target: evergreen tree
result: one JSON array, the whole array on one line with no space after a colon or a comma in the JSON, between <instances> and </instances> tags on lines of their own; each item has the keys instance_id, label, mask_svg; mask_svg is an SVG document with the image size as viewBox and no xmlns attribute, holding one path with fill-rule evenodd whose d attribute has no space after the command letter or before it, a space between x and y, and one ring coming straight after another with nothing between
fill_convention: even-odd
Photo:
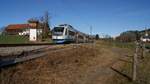
<instances>
[{"instance_id":1,"label":"evergreen tree","mask_svg":"<svg viewBox=\"0 0 150 84\"><path fill-rule=\"evenodd\" d=\"M95 39L98 40L99 40L99 36L100 35L96 34Z\"/></svg>"}]
</instances>

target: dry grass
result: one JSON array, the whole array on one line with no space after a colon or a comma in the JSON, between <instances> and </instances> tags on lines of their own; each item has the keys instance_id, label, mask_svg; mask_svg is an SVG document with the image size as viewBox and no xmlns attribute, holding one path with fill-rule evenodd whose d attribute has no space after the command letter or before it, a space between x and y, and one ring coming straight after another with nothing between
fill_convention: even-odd
<instances>
[{"instance_id":1,"label":"dry grass","mask_svg":"<svg viewBox=\"0 0 150 84\"><path fill-rule=\"evenodd\" d=\"M41 58L26 62L19 64L15 64L17 65L8 68L4 68L1 70L0 77L1 77L0 80L1 84L110 84L113 82L113 78L116 74L110 68L118 59L122 53L127 54L127 50L125 53L123 49L110 47L104 45L100 43L96 43L96 45L95 46L91 45L82 45L75 47L74 45L75 48L68 51L66 50L59 52L50 52L49 55Z\"/></svg>"},{"instance_id":2,"label":"dry grass","mask_svg":"<svg viewBox=\"0 0 150 84\"><path fill-rule=\"evenodd\" d=\"M150 55L148 52L147 54L147 58L146 56L143 60L139 59L138 61L139 61L137 68L138 66L137 71L137 78L135 82L133 82L129 80L128 80L125 78L119 75L116 75L114 78L114 83L117 84L150 84L150 71L149 73L150 69L150 64L149 66L150 62L149 59L150 61ZM124 63L124 65L120 67L120 71L125 74L129 76L131 79L132 77L132 64L130 63Z\"/></svg>"},{"instance_id":3,"label":"dry grass","mask_svg":"<svg viewBox=\"0 0 150 84\"><path fill-rule=\"evenodd\" d=\"M49 53L49 55L42 58L30 61L7 68L3 68L1 71L0 78L1 76L1 84L38 84L72 84L70 83L75 81L71 80L72 76L73 78L77 78L77 74L81 66L84 67L85 67L88 62L94 55L91 51L91 49L87 47L85 48L84 46L80 46L76 48L69 51L65 51L65 50L58 53L58 52ZM79 51L80 49L80 53ZM89 51L90 53L88 53Z\"/></svg>"}]
</instances>

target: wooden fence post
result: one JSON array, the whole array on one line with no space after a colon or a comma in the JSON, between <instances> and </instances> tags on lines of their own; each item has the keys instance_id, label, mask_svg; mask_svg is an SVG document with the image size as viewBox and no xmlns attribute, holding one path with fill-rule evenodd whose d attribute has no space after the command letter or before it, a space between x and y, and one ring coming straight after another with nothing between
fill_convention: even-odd
<instances>
[{"instance_id":1,"label":"wooden fence post","mask_svg":"<svg viewBox=\"0 0 150 84\"><path fill-rule=\"evenodd\" d=\"M145 44L143 44L143 48L142 46L143 49L142 56L144 59L146 51Z\"/></svg>"},{"instance_id":2,"label":"wooden fence post","mask_svg":"<svg viewBox=\"0 0 150 84\"><path fill-rule=\"evenodd\" d=\"M136 48L133 58L133 66L132 64L133 68L132 74L133 72L132 79L134 81L136 81L137 75L137 68L138 58L138 54L139 46L137 42L136 44Z\"/></svg>"}]
</instances>

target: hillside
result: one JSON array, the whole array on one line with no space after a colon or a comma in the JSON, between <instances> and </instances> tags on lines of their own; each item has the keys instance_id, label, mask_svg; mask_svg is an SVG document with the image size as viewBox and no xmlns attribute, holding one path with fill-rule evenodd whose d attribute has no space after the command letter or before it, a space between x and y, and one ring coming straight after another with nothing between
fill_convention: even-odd
<instances>
[{"instance_id":1,"label":"hillside","mask_svg":"<svg viewBox=\"0 0 150 84\"><path fill-rule=\"evenodd\" d=\"M124 42L132 42L136 40L140 40L141 37L145 35L146 31L150 36L150 29L146 29L148 30L140 30L142 31L134 30L126 31L121 33L116 39L116 40Z\"/></svg>"}]
</instances>

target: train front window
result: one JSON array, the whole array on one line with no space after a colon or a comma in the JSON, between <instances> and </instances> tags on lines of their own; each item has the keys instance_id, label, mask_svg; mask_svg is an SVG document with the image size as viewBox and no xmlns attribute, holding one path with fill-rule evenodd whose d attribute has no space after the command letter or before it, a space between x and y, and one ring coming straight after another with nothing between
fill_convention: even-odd
<instances>
[{"instance_id":1,"label":"train front window","mask_svg":"<svg viewBox=\"0 0 150 84\"><path fill-rule=\"evenodd\" d=\"M53 35L63 35L64 29L64 27L55 27L53 30Z\"/></svg>"}]
</instances>

